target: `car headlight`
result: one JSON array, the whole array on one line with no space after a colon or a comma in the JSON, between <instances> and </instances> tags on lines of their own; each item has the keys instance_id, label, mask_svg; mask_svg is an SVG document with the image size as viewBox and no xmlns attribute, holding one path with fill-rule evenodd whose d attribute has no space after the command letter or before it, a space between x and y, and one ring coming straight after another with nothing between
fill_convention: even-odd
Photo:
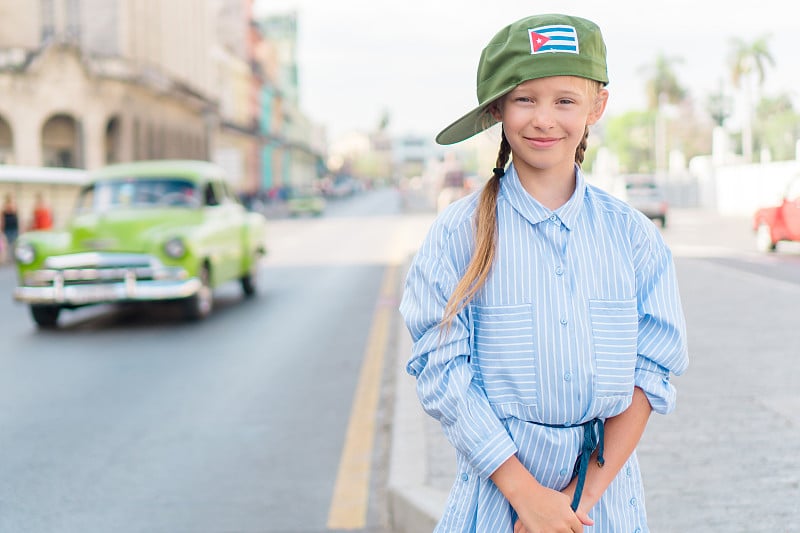
<instances>
[{"instance_id":1,"label":"car headlight","mask_svg":"<svg viewBox=\"0 0 800 533\"><path fill-rule=\"evenodd\" d=\"M28 265L34 262L36 256L35 249L30 243L24 242L19 242L15 245L14 254L16 259L19 263L24 265Z\"/></svg>"},{"instance_id":2,"label":"car headlight","mask_svg":"<svg viewBox=\"0 0 800 533\"><path fill-rule=\"evenodd\" d=\"M173 238L167 241L164 245L164 251L167 256L174 259L179 259L183 257L186 253L186 247L182 239L178 237L179 238Z\"/></svg>"}]
</instances>

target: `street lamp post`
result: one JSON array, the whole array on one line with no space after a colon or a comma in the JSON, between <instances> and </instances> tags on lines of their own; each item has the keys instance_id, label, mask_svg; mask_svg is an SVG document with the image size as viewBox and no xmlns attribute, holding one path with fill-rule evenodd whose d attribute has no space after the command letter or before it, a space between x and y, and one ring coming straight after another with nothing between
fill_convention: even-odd
<instances>
[{"instance_id":1,"label":"street lamp post","mask_svg":"<svg viewBox=\"0 0 800 533\"><path fill-rule=\"evenodd\" d=\"M667 149L666 112L667 96L664 92L660 92L658 100L658 105L656 109L654 142L655 168L657 176L662 177L666 174L667 164Z\"/></svg>"}]
</instances>

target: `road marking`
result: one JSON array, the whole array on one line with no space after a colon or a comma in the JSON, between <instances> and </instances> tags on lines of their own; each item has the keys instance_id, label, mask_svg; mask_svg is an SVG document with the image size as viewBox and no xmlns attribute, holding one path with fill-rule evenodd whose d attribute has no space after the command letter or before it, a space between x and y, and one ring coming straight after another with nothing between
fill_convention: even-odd
<instances>
[{"instance_id":1,"label":"road marking","mask_svg":"<svg viewBox=\"0 0 800 533\"><path fill-rule=\"evenodd\" d=\"M385 272L379 297L368 338L350 416L327 522L328 529L348 530L365 528L367 515L372 452L374 442L376 419L383 365L392 315L396 307L395 291L399 267L391 264Z\"/></svg>"}]
</instances>

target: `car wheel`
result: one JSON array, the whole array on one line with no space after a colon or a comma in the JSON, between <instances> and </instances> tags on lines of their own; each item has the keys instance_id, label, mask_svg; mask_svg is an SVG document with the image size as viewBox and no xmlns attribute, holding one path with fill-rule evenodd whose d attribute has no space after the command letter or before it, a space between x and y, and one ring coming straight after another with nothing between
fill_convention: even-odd
<instances>
[{"instance_id":1,"label":"car wheel","mask_svg":"<svg viewBox=\"0 0 800 533\"><path fill-rule=\"evenodd\" d=\"M242 290L245 296L248 297L255 295L257 291L258 280L259 262L260 256L256 253L251 261L250 270L243 276L240 279Z\"/></svg>"},{"instance_id":2,"label":"car wheel","mask_svg":"<svg viewBox=\"0 0 800 533\"><path fill-rule=\"evenodd\" d=\"M758 251L766 253L775 251L776 247L776 243L772 239L770 226L766 223L762 223L757 227L756 234L756 248Z\"/></svg>"},{"instance_id":3,"label":"car wheel","mask_svg":"<svg viewBox=\"0 0 800 533\"><path fill-rule=\"evenodd\" d=\"M31 314L34 320L39 327L47 329L55 328L56 327L61 308L57 306L43 305L31 305L30 308Z\"/></svg>"},{"instance_id":4,"label":"car wheel","mask_svg":"<svg viewBox=\"0 0 800 533\"><path fill-rule=\"evenodd\" d=\"M213 306L213 292L210 283L210 271L207 265L203 265L198 275L201 285L197 292L192 296L186 299L185 304L185 315L188 320L201 320L207 317L211 313Z\"/></svg>"}]
</instances>

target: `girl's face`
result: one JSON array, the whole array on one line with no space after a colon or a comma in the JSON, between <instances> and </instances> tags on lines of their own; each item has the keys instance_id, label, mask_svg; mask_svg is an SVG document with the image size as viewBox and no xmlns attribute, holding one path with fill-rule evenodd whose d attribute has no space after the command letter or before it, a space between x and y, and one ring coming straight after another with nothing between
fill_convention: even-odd
<instances>
[{"instance_id":1,"label":"girl's face","mask_svg":"<svg viewBox=\"0 0 800 533\"><path fill-rule=\"evenodd\" d=\"M593 124L602 116L609 93L604 89L597 90L593 82L583 78L572 76L556 76L525 81L503 97L492 113L495 119L503 123L503 129L511 148L515 167L521 176L551 175L555 172L568 176L573 176L576 148L583 138L586 126Z\"/></svg>"}]
</instances>

